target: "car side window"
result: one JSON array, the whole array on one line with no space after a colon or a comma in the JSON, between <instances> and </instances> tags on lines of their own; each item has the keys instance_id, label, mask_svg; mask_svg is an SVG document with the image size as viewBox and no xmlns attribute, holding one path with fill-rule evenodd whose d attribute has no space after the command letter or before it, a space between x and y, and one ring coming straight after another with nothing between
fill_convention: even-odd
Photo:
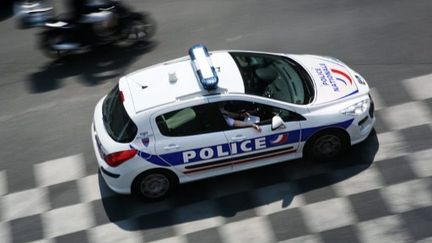
<instances>
[{"instance_id":1,"label":"car side window","mask_svg":"<svg viewBox=\"0 0 432 243\"><path fill-rule=\"evenodd\" d=\"M190 107L188 107L163 114L156 117L156 123L161 133L166 136L170 136L174 137L179 136L188 136L221 131L227 129L224 121L217 111L217 109L214 104L206 104Z\"/></svg>"},{"instance_id":2,"label":"car side window","mask_svg":"<svg viewBox=\"0 0 432 243\"><path fill-rule=\"evenodd\" d=\"M282 118L284 122L297 121L306 120L306 118L299 114L295 112L279 108L275 107L274 110L274 112Z\"/></svg>"},{"instance_id":3,"label":"car side window","mask_svg":"<svg viewBox=\"0 0 432 243\"><path fill-rule=\"evenodd\" d=\"M271 124L273 117L277 115L281 117L285 122L294 121L305 120L304 117L295 112L284 109L277 107L272 106L254 102L245 101L241 101L235 100L237 101L226 101L218 104L218 107L222 107L231 113L238 114L244 114L246 113L252 116L259 117L259 122L256 124L262 125L266 125ZM241 119L245 119L242 116Z\"/></svg>"}]
</instances>

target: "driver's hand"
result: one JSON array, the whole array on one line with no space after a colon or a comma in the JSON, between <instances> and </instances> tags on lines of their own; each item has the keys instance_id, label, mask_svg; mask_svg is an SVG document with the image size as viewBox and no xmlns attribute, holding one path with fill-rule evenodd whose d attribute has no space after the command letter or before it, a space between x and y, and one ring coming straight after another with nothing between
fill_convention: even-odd
<instances>
[{"instance_id":1,"label":"driver's hand","mask_svg":"<svg viewBox=\"0 0 432 243\"><path fill-rule=\"evenodd\" d=\"M261 132L261 127L259 125L255 124L252 125L254 129L255 128L258 132Z\"/></svg>"},{"instance_id":2,"label":"driver's hand","mask_svg":"<svg viewBox=\"0 0 432 243\"><path fill-rule=\"evenodd\" d=\"M249 112L242 112L240 115L241 118L246 118L250 116L251 116Z\"/></svg>"}]
</instances>

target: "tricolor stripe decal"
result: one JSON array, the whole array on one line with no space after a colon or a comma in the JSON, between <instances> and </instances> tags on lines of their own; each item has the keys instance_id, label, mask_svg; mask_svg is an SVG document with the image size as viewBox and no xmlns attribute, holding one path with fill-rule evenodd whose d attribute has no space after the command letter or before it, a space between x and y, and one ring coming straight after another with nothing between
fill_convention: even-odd
<instances>
[{"instance_id":1,"label":"tricolor stripe decal","mask_svg":"<svg viewBox=\"0 0 432 243\"><path fill-rule=\"evenodd\" d=\"M185 167L187 168L191 168L193 167L193 169L187 170L183 172L186 174L203 171L227 166L232 165L245 163L259 159L264 159L282 155L296 152L296 150L292 148L294 147L289 147L287 148L286 148L274 151L268 151L263 153L245 156L240 157L221 161L212 162L205 164L201 164L193 166L187 166Z\"/></svg>"},{"instance_id":2,"label":"tricolor stripe decal","mask_svg":"<svg viewBox=\"0 0 432 243\"><path fill-rule=\"evenodd\" d=\"M346 73L336 69L331 69L332 72L343 76L344 77L348 80L349 80L349 81L352 86L352 78L347 74ZM343 80L339 78L336 78L339 80L345 83L345 84L347 83Z\"/></svg>"}]
</instances>

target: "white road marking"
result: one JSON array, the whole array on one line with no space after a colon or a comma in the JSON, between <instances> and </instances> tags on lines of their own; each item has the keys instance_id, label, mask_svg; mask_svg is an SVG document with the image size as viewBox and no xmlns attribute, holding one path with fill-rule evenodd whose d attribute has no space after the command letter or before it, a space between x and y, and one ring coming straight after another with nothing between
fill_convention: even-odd
<instances>
[{"instance_id":1,"label":"white road marking","mask_svg":"<svg viewBox=\"0 0 432 243\"><path fill-rule=\"evenodd\" d=\"M424 102L418 101L416 102L410 102L390 107L382 111L382 118L385 122L388 127L393 130L398 130L402 129L421 125L430 123L432 120L432 116L430 113L429 108Z\"/></svg>"},{"instance_id":2,"label":"white road marking","mask_svg":"<svg viewBox=\"0 0 432 243\"><path fill-rule=\"evenodd\" d=\"M60 208L42 214L43 224L44 222L45 237L51 238L87 229L93 227L94 225L91 208L90 204L79 204Z\"/></svg>"},{"instance_id":3,"label":"white road marking","mask_svg":"<svg viewBox=\"0 0 432 243\"><path fill-rule=\"evenodd\" d=\"M117 243L121 242L128 243L138 243L142 242L141 232L137 231L127 231L121 228L117 224L111 223L106 224L95 227L88 230L89 242L99 243Z\"/></svg>"},{"instance_id":4,"label":"white road marking","mask_svg":"<svg viewBox=\"0 0 432 243\"><path fill-rule=\"evenodd\" d=\"M319 232L332 229L354 224L356 220L354 213L350 205L350 202L345 198L335 198L324 201L311 204L305 206L300 208L300 209L304 216L305 222L313 232Z\"/></svg>"},{"instance_id":5,"label":"white road marking","mask_svg":"<svg viewBox=\"0 0 432 243\"><path fill-rule=\"evenodd\" d=\"M359 223L356 227L360 233L358 235L361 241L361 242L368 243L383 242L387 243L404 242L413 242L409 235L404 232L402 227L403 223L401 219L396 214L391 216L383 217Z\"/></svg>"},{"instance_id":6,"label":"white road marking","mask_svg":"<svg viewBox=\"0 0 432 243\"><path fill-rule=\"evenodd\" d=\"M85 168L84 159L82 154L77 154L79 155L75 155L54 160L48 161L34 165L34 170L36 182L39 187L52 185L64 182L81 178L85 176Z\"/></svg>"},{"instance_id":7,"label":"white road marking","mask_svg":"<svg viewBox=\"0 0 432 243\"><path fill-rule=\"evenodd\" d=\"M258 243L262 243L275 242L275 237L273 231L269 222L266 217L256 217L244 220L227 224L220 227L220 233L225 243L251 242Z\"/></svg>"},{"instance_id":8,"label":"white road marking","mask_svg":"<svg viewBox=\"0 0 432 243\"><path fill-rule=\"evenodd\" d=\"M25 217L42 213L49 210L49 201L47 188L33 188L35 189L26 190L14 193L8 194L2 197L2 209L1 211L3 215L2 221L8 221L19 218Z\"/></svg>"},{"instance_id":9,"label":"white road marking","mask_svg":"<svg viewBox=\"0 0 432 243\"><path fill-rule=\"evenodd\" d=\"M410 210L428 206L432 204L432 195L430 191L429 185L430 183L429 179L425 178L424 179L414 180L393 185L382 189L381 193L393 213L402 213Z\"/></svg>"},{"instance_id":10,"label":"white road marking","mask_svg":"<svg viewBox=\"0 0 432 243\"><path fill-rule=\"evenodd\" d=\"M403 83L405 89L410 95L414 100L421 100L425 99L432 98L432 74L429 74L421 76L405 80L402 81L402 85Z\"/></svg>"}]
</instances>

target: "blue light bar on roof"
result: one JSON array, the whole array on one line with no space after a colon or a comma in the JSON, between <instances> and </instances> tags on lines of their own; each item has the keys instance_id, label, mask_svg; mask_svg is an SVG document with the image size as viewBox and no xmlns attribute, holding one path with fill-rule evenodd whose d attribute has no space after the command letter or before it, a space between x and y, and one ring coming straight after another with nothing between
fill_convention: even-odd
<instances>
[{"instance_id":1,"label":"blue light bar on roof","mask_svg":"<svg viewBox=\"0 0 432 243\"><path fill-rule=\"evenodd\" d=\"M218 77L215 69L210 58L207 48L204 45L199 44L192 46L189 50L189 55L191 59L193 68L195 71L202 86L207 90L212 90L217 88L218 81Z\"/></svg>"}]
</instances>

